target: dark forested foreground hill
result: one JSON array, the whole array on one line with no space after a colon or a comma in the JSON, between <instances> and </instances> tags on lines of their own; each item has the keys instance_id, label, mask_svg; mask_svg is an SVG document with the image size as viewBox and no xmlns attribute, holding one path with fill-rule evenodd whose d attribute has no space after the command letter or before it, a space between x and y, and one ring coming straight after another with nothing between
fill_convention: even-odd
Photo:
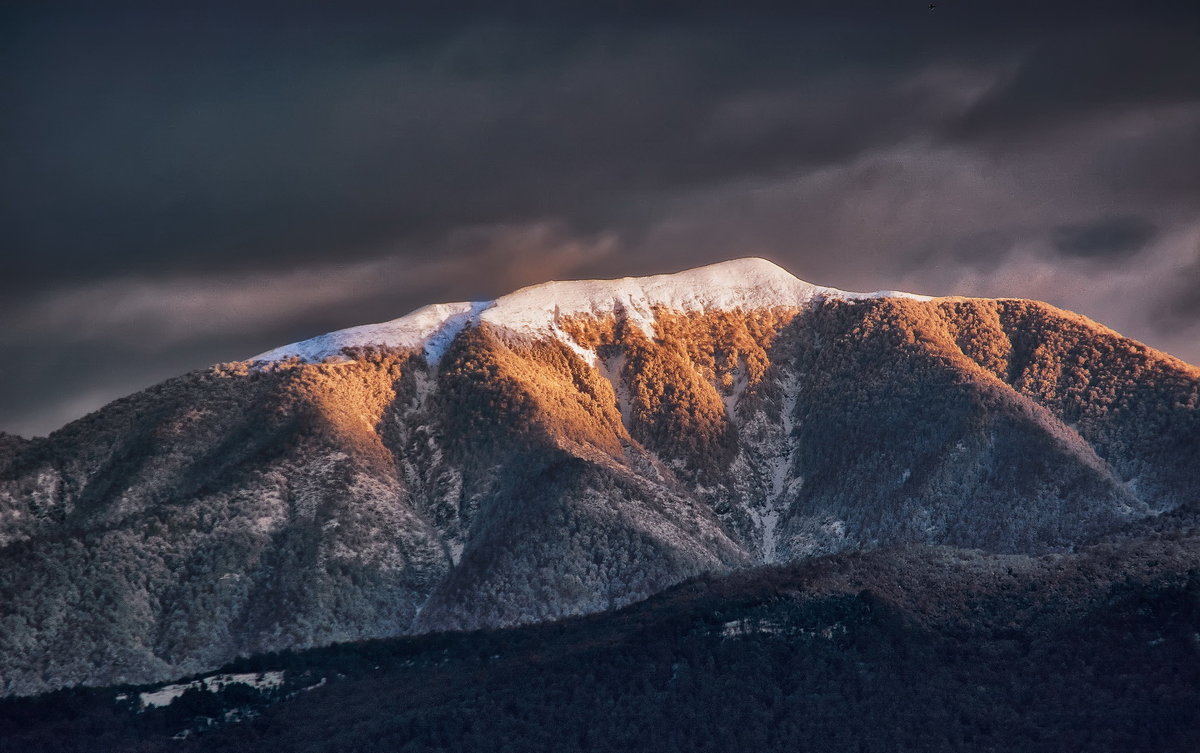
<instances>
[{"instance_id":1,"label":"dark forested foreground hill","mask_svg":"<svg viewBox=\"0 0 1200 753\"><path fill-rule=\"evenodd\" d=\"M1162 530L1139 529L1069 554L1031 556L926 547L845 554L690 581L623 610L539 626L366 642L241 660L223 670L251 684L195 681L169 706L145 709L141 699L164 698L162 687L72 690L0 703L0 751L21 751L656 751L1192 751L1200 749L1200 536L1194 515L1176 513Z\"/></svg>"}]
</instances>

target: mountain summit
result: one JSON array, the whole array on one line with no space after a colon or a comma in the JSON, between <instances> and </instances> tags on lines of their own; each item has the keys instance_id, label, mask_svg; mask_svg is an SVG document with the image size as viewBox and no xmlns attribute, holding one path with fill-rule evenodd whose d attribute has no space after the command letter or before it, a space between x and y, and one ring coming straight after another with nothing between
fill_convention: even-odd
<instances>
[{"instance_id":1,"label":"mountain summit","mask_svg":"<svg viewBox=\"0 0 1200 753\"><path fill-rule=\"evenodd\" d=\"M561 321L575 317L619 317L636 324L648 337L653 337L656 310L690 314L737 310L746 311L807 306L814 301L827 298L854 299L897 296L921 301L929 298L891 290L865 294L812 285L797 278L777 265L762 258L743 258L671 274L613 280L557 281L530 286L493 301L432 304L389 322L348 328L282 347L257 355L252 361L297 357L310 362L340 355L346 347L379 346L397 348L423 347L428 360L436 360L463 327L481 325L534 336L557 336L572 348L574 341L562 336Z\"/></svg>"},{"instance_id":2,"label":"mountain summit","mask_svg":"<svg viewBox=\"0 0 1200 753\"><path fill-rule=\"evenodd\" d=\"M364 638L525 623L622 606L692 576L843 551L935 544L1020 555L1065 550L1195 503L1200 486L1200 370L1066 311L1033 301L922 297L893 292L858 294L810 285L765 260L743 259L662 277L540 284L489 302L432 305L390 322L344 330L182 376L118 401L42 439L0 444L0 659L5 693L25 693L77 683L145 682L210 669L238 655Z\"/></svg>"}]
</instances>

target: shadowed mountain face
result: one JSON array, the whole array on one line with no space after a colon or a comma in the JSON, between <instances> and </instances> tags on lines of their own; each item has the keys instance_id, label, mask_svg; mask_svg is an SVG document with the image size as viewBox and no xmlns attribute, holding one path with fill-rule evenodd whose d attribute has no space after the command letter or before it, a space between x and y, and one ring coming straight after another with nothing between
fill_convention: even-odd
<instances>
[{"instance_id":1,"label":"shadowed mountain face","mask_svg":"<svg viewBox=\"0 0 1200 753\"><path fill-rule=\"evenodd\" d=\"M819 292L792 305L663 306L559 309L546 330L521 329L476 316L421 342L374 347L359 342L336 356L227 364L178 378L112 404L42 440L0 437L0 657L5 693L27 693L77 683L145 682L213 668L238 655L363 638L539 621L622 606L697 574L846 550L937 543L1014 554L1060 550L1195 501L1200 490L1200 370L1070 313L1031 301L867 297Z\"/></svg>"}]
</instances>

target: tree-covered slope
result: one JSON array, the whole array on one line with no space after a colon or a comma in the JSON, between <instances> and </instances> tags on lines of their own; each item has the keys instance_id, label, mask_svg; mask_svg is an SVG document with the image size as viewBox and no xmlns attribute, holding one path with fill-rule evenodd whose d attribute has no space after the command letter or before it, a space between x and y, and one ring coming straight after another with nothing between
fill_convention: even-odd
<instances>
[{"instance_id":1,"label":"tree-covered slope","mask_svg":"<svg viewBox=\"0 0 1200 753\"><path fill-rule=\"evenodd\" d=\"M846 554L692 580L624 610L538 626L363 643L241 660L222 671L243 680L211 693L203 679L176 688L177 700L160 708L162 687L75 690L0 703L0 750L288 751L796 751L1187 751L1200 740L1200 544L1195 516L1163 533L1088 547L1075 554L1032 556L925 547Z\"/></svg>"},{"instance_id":2,"label":"tree-covered slope","mask_svg":"<svg viewBox=\"0 0 1200 753\"><path fill-rule=\"evenodd\" d=\"M1068 312L1030 301L845 294L809 285L762 261L690 277L556 284L519 292L490 306L452 306L446 322L427 314L317 339L290 357L226 364L180 377L120 400L40 440L0 440L0 693L23 694L82 683L148 682L215 667L239 655L433 631L514 625L621 607L693 576L835 552L916 545L944 545L1015 554L1063 551L1129 524L1175 510L1200 498L1200 370ZM729 278L729 269L752 272L749 281ZM698 280L727 289L690 288Z\"/></svg>"}]
</instances>

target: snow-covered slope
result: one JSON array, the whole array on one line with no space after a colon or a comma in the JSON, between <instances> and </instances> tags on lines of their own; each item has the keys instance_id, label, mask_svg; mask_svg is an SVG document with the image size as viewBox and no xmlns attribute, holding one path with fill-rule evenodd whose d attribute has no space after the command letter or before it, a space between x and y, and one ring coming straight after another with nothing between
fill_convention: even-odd
<instances>
[{"instance_id":1,"label":"snow-covered slope","mask_svg":"<svg viewBox=\"0 0 1200 753\"><path fill-rule=\"evenodd\" d=\"M272 361L295 357L307 362L315 362L340 354L343 348L379 345L394 347L425 347L427 356L436 359L457 333L469 323L478 319L480 312L491 304L487 302L456 302L425 306L403 317L386 322L348 328L277 348L254 357L252 361Z\"/></svg>"},{"instance_id":2,"label":"snow-covered slope","mask_svg":"<svg viewBox=\"0 0 1200 753\"><path fill-rule=\"evenodd\" d=\"M663 308L678 312L698 312L803 307L815 299L901 297L926 301L930 298L897 291L856 293L810 284L763 258L742 258L672 274L610 280L554 281L527 287L492 301L437 304L423 307L403 317L386 322L349 328L280 347L253 357L251 361L271 361L294 357L310 363L339 355L343 348L376 345L392 347L424 347L427 359L437 361L451 340L468 324L486 323L492 326L523 334L563 336L556 325L564 317L583 315L623 317L654 337L654 309Z\"/></svg>"}]
</instances>

